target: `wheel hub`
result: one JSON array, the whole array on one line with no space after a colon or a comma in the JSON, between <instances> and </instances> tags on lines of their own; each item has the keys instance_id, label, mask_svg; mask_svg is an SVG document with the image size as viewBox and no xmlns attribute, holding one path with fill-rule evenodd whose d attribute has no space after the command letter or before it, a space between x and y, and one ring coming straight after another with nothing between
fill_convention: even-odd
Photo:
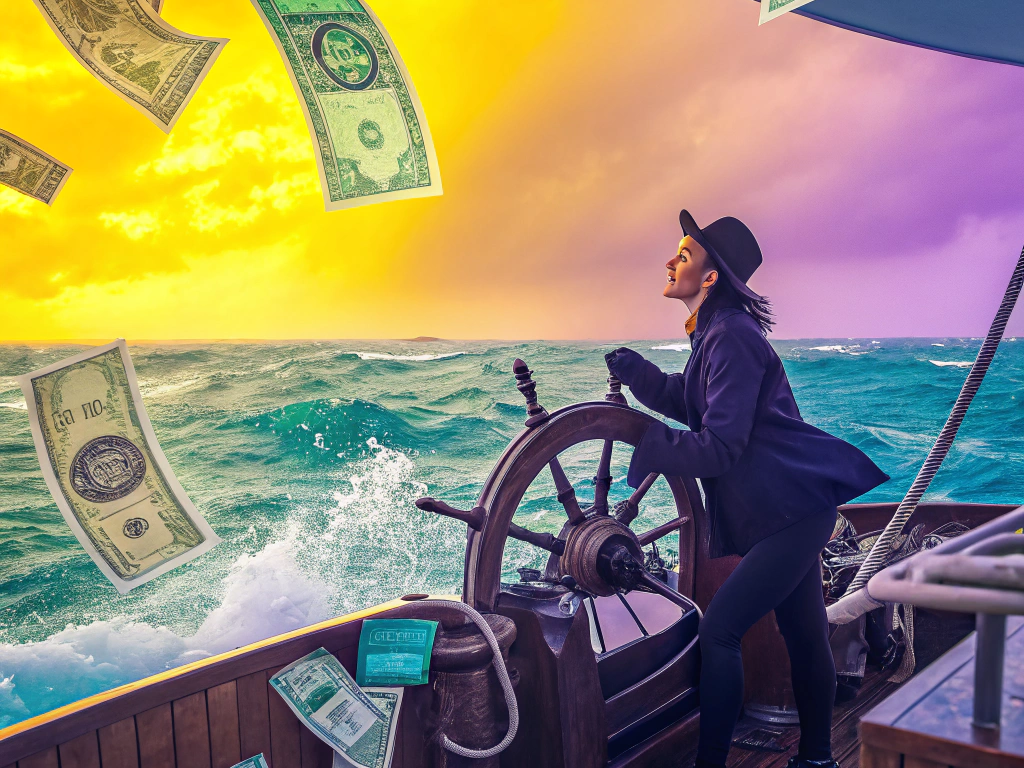
<instances>
[{"instance_id":1,"label":"wheel hub","mask_svg":"<svg viewBox=\"0 0 1024 768\"><path fill-rule=\"evenodd\" d=\"M562 573L572 576L582 590L597 596L610 596L619 591L630 591L640 585L643 569L643 552L636 535L625 525L608 516L598 515L586 519L571 529L566 539L565 550L559 562Z\"/></svg>"}]
</instances>

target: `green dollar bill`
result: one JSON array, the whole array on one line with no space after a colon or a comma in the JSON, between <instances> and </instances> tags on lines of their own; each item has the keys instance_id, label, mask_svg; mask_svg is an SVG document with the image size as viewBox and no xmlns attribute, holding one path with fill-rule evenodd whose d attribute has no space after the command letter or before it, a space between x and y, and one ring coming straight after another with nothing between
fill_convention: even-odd
<instances>
[{"instance_id":1,"label":"green dollar bill","mask_svg":"<svg viewBox=\"0 0 1024 768\"><path fill-rule=\"evenodd\" d=\"M286 667L270 678L270 683L300 720L318 737L356 766L376 765L376 762L358 762L377 753L386 715L355 682L337 659L325 649L320 648Z\"/></svg>"},{"instance_id":2,"label":"green dollar bill","mask_svg":"<svg viewBox=\"0 0 1024 768\"><path fill-rule=\"evenodd\" d=\"M0 130L0 183L38 200L50 205L67 181L72 169L31 144L3 130Z\"/></svg>"},{"instance_id":3,"label":"green dollar bill","mask_svg":"<svg viewBox=\"0 0 1024 768\"><path fill-rule=\"evenodd\" d=\"M759 25L785 14L790 11L812 2L812 0L760 0L760 8Z\"/></svg>"},{"instance_id":4,"label":"green dollar bill","mask_svg":"<svg viewBox=\"0 0 1024 768\"><path fill-rule=\"evenodd\" d=\"M384 714L384 720L380 720L372 725L365 736L358 742L359 750L352 750L345 754L335 751L334 755L333 768L390 768L394 749L396 729L404 691L402 687L363 687L363 691L368 697Z\"/></svg>"},{"instance_id":5,"label":"green dollar bill","mask_svg":"<svg viewBox=\"0 0 1024 768\"><path fill-rule=\"evenodd\" d=\"M363 0L252 0L283 57L304 112L314 148L327 211L370 203L442 194L442 189L435 151L423 110L407 70L386 30Z\"/></svg>"},{"instance_id":6,"label":"green dollar bill","mask_svg":"<svg viewBox=\"0 0 1024 768\"><path fill-rule=\"evenodd\" d=\"M155 13L152 0L33 0L50 26L71 54L102 83L135 107L166 132L170 131L228 40L188 35L170 26Z\"/></svg>"},{"instance_id":7,"label":"green dollar bill","mask_svg":"<svg viewBox=\"0 0 1024 768\"><path fill-rule=\"evenodd\" d=\"M122 594L204 553L220 541L181 488L159 446L141 400L134 371L124 340L118 340L18 378L25 395L31 428L45 480L65 520L95 563Z\"/></svg>"},{"instance_id":8,"label":"green dollar bill","mask_svg":"<svg viewBox=\"0 0 1024 768\"><path fill-rule=\"evenodd\" d=\"M246 759L231 768L269 768L263 753L257 755Z\"/></svg>"}]
</instances>

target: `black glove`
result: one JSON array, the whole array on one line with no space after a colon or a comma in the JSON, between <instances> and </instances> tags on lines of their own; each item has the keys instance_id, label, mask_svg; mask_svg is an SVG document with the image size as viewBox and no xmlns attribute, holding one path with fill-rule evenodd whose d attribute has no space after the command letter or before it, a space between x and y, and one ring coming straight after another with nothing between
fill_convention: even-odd
<instances>
[{"instance_id":1,"label":"black glove","mask_svg":"<svg viewBox=\"0 0 1024 768\"><path fill-rule=\"evenodd\" d=\"M643 356L629 348L621 347L605 354L605 358L609 371L619 379L623 384L630 386L635 379L641 364L646 360Z\"/></svg>"}]
</instances>

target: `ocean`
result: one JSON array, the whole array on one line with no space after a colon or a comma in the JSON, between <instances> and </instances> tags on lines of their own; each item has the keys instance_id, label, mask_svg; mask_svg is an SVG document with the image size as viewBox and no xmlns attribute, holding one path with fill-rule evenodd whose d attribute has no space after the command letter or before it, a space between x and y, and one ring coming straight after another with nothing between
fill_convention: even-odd
<instances>
[{"instance_id":1,"label":"ocean","mask_svg":"<svg viewBox=\"0 0 1024 768\"><path fill-rule=\"evenodd\" d=\"M506 444L522 429L525 401L515 387L511 361L520 356L533 368L540 403L550 411L574 402L602 399L607 387L603 353L622 344L637 350L668 372L681 371L690 350L684 340L611 342L373 341L153 344L130 347L144 401L163 449L184 488L224 543L186 565L121 597L95 567L66 526L45 485L31 438L24 399L13 377L75 354L83 346L38 344L0 346L0 727L186 662L412 592L456 593L461 590L465 526L420 512L412 501L426 494L469 509ZM982 340L969 338L776 340L804 419L860 447L893 478L856 501L899 501L908 489L961 388ZM1015 504L1024 501L1024 393L1024 343L1003 342L954 444L924 499ZM525 500L516 521L536 530L557 532L565 515L540 481ZM600 445L585 444L566 453L561 460L583 499L595 470ZM648 495L638 530L668 520L671 505L663 488ZM541 552L518 544L506 550L505 575L516 581L516 567L542 564ZM612 502L626 497L627 453L619 447L613 465Z\"/></svg>"}]
</instances>

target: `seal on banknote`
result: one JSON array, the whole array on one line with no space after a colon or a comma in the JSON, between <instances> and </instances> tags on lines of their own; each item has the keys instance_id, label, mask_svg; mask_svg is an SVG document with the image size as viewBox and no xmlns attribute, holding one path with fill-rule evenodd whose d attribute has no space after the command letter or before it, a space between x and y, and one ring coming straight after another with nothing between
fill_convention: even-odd
<instances>
[{"instance_id":1,"label":"seal on banknote","mask_svg":"<svg viewBox=\"0 0 1024 768\"><path fill-rule=\"evenodd\" d=\"M344 89L352 91L364 90L373 84L379 71L379 60L373 45L361 33L350 27L336 22L328 22L319 26L314 32L311 43L314 59L332 81Z\"/></svg>"},{"instance_id":2,"label":"seal on banknote","mask_svg":"<svg viewBox=\"0 0 1024 768\"><path fill-rule=\"evenodd\" d=\"M125 522L122 531L125 537L133 539L140 538L149 528L149 522L143 518L131 518Z\"/></svg>"},{"instance_id":3,"label":"seal on banknote","mask_svg":"<svg viewBox=\"0 0 1024 768\"><path fill-rule=\"evenodd\" d=\"M108 502L120 499L130 494L142 483L146 473L146 460L139 448L128 439L113 435L106 435L91 440L78 451L71 463L70 479L73 489L86 500L94 502Z\"/></svg>"}]
</instances>

